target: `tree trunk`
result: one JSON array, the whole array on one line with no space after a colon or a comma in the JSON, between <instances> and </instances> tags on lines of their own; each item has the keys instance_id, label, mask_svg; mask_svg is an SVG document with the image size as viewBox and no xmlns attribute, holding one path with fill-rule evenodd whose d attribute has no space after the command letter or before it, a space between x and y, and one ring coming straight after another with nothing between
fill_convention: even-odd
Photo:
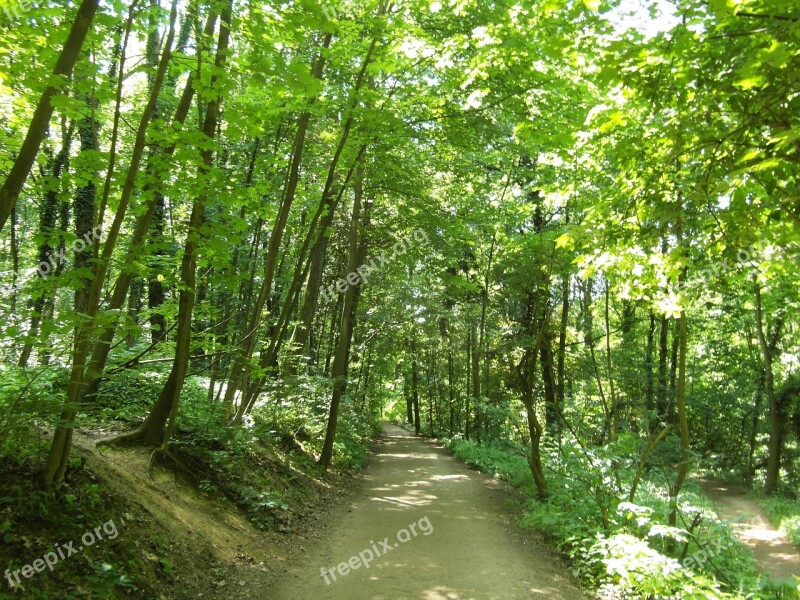
<instances>
[{"instance_id":1,"label":"tree trunk","mask_svg":"<svg viewBox=\"0 0 800 600\"><path fill-rule=\"evenodd\" d=\"M658 349L657 391L657 418L665 423L668 422L668 413L669 409L667 372L668 362L668 340L669 322L664 314L661 318Z\"/></svg>"},{"instance_id":2,"label":"tree trunk","mask_svg":"<svg viewBox=\"0 0 800 600\"><path fill-rule=\"evenodd\" d=\"M83 243L82 248L75 247L74 268L91 272L90 266L93 255L93 245L90 238L85 237L87 233L94 231L94 223L96 190L93 173L86 182L77 189L74 203L75 233L77 240ZM60 483L63 479L68 461L73 431L73 422L77 413L76 408L68 404L61 413L62 424L57 427L54 436L53 446L45 468L45 485L50 486L53 482ZM81 153L95 153L99 150L98 135L99 125L96 112L98 104L95 98L85 97L87 113L80 122L78 131L81 142ZM89 314L90 296L93 283L91 278L83 277L75 291L74 308L77 315ZM75 345L76 354L85 354L89 343L89 339L76 336ZM61 449L56 444L56 440L61 440ZM79 324L78 331L84 328Z\"/></svg>"},{"instance_id":3,"label":"tree trunk","mask_svg":"<svg viewBox=\"0 0 800 600\"><path fill-rule=\"evenodd\" d=\"M686 387L687 329L687 318L686 311L682 310L680 314L677 336L678 340L677 374L675 394L676 414L680 435L681 454L675 481L670 487L670 510L668 518L669 525L673 527L677 526L679 496L690 469L690 434L685 400ZM679 215L676 226L676 234L678 249L683 247L683 219ZM679 276L679 283L685 283L686 271L684 266ZM679 206L683 209L679 195Z\"/></svg>"},{"instance_id":4,"label":"tree trunk","mask_svg":"<svg viewBox=\"0 0 800 600\"><path fill-rule=\"evenodd\" d=\"M478 324L473 324L472 339L473 344L472 353L472 391L474 414L474 425L473 429L477 443L480 445L481 441L481 404L480 400L481 396L480 373L480 346L478 330Z\"/></svg>"},{"instance_id":5,"label":"tree trunk","mask_svg":"<svg viewBox=\"0 0 800 600\"><path fill-rule=\"evenodd\" d=\"M166 451L175 426L181 392L187 374L191 348L191 328L196 289L196 267L201 229L204 217L207 193L200 193L193 202L181 266L181 290L179 296L175 355L167 382L144 422L136 431L116 438L118 442L139 441L153 445L160 445L162 450ZM232 0L228 0L222 8L214 71L209 84L211 89L217 92L208 103L202 129L203 135L208 142L214 141L219 119L222 94L218 86L218 79L224 68L230 36ZM211 169L213 154L213 147L210 143L201 150L200 180L206 179Z\"/></svg>"},{"instance_id":6,"label":"tree trunk","mask_svg":"<svg viewBox=\"0 0 800 600\"><path fill-rule=\"evenodd\" d=\"M413 336L411 342L412 366L412 403L414 415L414 420L415 434L418 435L421 433L420 408L419 401L419 378L417 358L416 343L415 339Z\"/></svg>"},{"instance_id":7,"label":"tree trunk","mask_svg":"<svg viewBox=\"0 0 800 600\"><path fill-rule=\"evenodd\" d=\"M676 398L677 418L680 432L681 450L681 455L676 478L670 490L670 503L669 524L673 527L677 526L678 497L689 472L690 450L690 435L685 401L686 379L687 331L687 323L686 312L682 310L679 322L679 330L678 334L679 340L678 369L676 388Z\"/></svg>"},{"instance_id":8,"label":"tree trunk","mask_svg":"<svg viewBox=\"0 0 800 600\"><path fill-rule=\"evenodd\" d=\"M312 329L318 303L331 227L333 223L335 213L331 198L328 202L330 207L323 216L320 223L320 233L311 251L310 265L307 283L299 318L299 323L294 333L293 342L296 347L296 352L301 356L307 353L312 361L314 357L309 354L313 346Z\"/></svg>"},{"instance_id":9,"label":"tree trunk","mask_svg":"<svg viewBox=\"0 0 800 600\"><path fill-rule=\"evenodd\" d=\"M341 315L341 322L339 330L339 337L334 358L331 376L333 380L333 390L326 429L326 433L319 462L323 469L327 469L331 463L333 455L333 449L337 428L340 403L346 388L349 363L348 357L353 330L353 322L357 300L357 286L351 285L346 289ZM360 264L359 239L361 227L361 207L363 195L364 173L363 163L359 165L354 187L354 197L349 246L348 272L354 272Z\"/></svg>"},{"instance_id":10,"label":"tree trunk","mask_svg":"<svg viewBox=\"0 0 800 600\"><path fill-rule=\"evenodd\" d=\"M61 148L58 154L48 162L49 179L40 210L39 233L46 239L39 245L38 252L37 272L40 279L45 279L53 269L51 262L51 256L54 250L49 242L54 232L58 215L58 194L61 184L61 173L68 163L69 151L74 131L74 121L68 128L64 128ZM23 367L27 366L42 320L47 299L55 294L54 285L49 289L44 289L34 292L31 310L31 322L23 347L18 360L18 366ZM47 265L46 270L43 265Z\"/></svg>"},{"instance_id":11,"label":"tree trunk","mask_svg":"<svg viewBox=\"0 0 800 600\"><path fill-rule=\"evenodd\" d=\"M465 378L466 378L465 414L465 439L470 441L471 427L471 413L470 400L472 396L471 384L472 378L472 368L471 364L474 359L472 353L473 346L472 341L472 328L467 328L466 353L467 362Z\"/></svg>"},{"instance_id":12,"label":"tree trunk","mask_svg":"<svg viewBox=\"0 0 800 600\"><path fill-rule=\"evenodd\" d=\"M649 324L647 334L647 345L645 363L646 375L645 394L648 428L652 434L657 428L650 423L651 416L656 411L654 380L654 357L655 341L656 319L655 313L651 310L649 316Z\"/></svg>"},{"instance_id":13,"label":"tree trunk","mask_svg":"<svg viewBox=\"0 0 800 600\"><path fill-rule=\"evenodd\" d=\"M32 118L28 131L14 163L0 191L0 230L1 232L15 204L33 165L41 143L46 134L54 108L52 102L64 81L70 77L74 66L79 57L84 40L90 28L99 4L99 0L83 0L79 7L67 38L53 71L52 84L47 87L40 98Z\"/></svg>"},{"instance_id":14,"label":"tree trunk","mask_svg":"<svg viewBox=\"0 0 800 600\"><path fill-rule=\"evenodd\" d=\"M250 370L249 361L255 349L264 306L272 290L273 281L280 254L281 244L291 208L295 200L301 166L311 114L310 110L306 110L300 115L294 141L292 153L281 201L269 240L265 261L261 287L247 325L233 358L224 398L226 417L230 417L236 393L240 387L243 392L241 400L240 413L247 402L245 391L248 387ZM312 70L312 76L321 82L325 62L324 51L330 43L331 35L327 34ZM330 194L330 184L322 195ZM308 101L309 108L314 103L315 98Z\"/></svg>"},{"instance_id":15,"label":"tree trunk","mask_svg":"<svg viewBox=\"0 0 800 600\"><path fill-rule=\"evenodd\" d=\"M764 387L768 404L769 432L767 469L764 492L769 496L775 492L780 476L781 424L774 384L773 363L774 358L765 333L765 320L763 314L763 308L760 283L754 278L755 308L755 314L756 330L763 363Z\"/></svg>"},{"instance_id":16,"label":"tree trunk","mask_svg":"<svg viewBox=\"0 0 800 600\"><path fill-rule=\"evenodd\" d=\"M112 295L108 305L108 310L117 312L123 305L134 277L133 266L145 249L148 232L158 208L159 195L154 193L148 199L145 211L137 221L126 255L129 260L122 267L113 288ZM86 368L84 389L82 395L84 402L94 396L99 388L100 380L108 358L116 329L115 325L109 325L100 334L93 347L91 358ZM189 74L173 118L173 127L177 129L183 126L190 109L194 95L194 73ZM218 14L212 11L208 16L203 35L209 36L213 34ZM176 143L161 150L162 160L166 163L176 150ZM152 180L157 181L165 179L169 175L158 170ZM148 184L144 190L144 196L152 189ZM165 329L162 335L167 335ZM147 167L151 168L152 162ZM155 86L154 82L151 93Z\"/></svg>"},{"instance_id":17,"label":"tree trunk","mask_svg":"<svg viewBox=\"0 0 800 600\"><path fill-rule=\"evenodd\" d=\"M557 417L561 415L565 401L565 373L566 341L570 304L570 274L565 274L562 279L562 301L557 354L557 361L556 406L558 414ZM558 419L556 429L556 434L560 446L561 440L561 423Z\"/></svg>"},{"instance_id":18,"label":"tree trunk","mask_svg":"<svg viewBox=\"0 0 800 600\"><path fill-rule=\"evenodd\" d=\"M552 345L552 337L549 330L549 327L545 325L545 330L543 342L540 349L540 355L545 401L545 426L550 432L555 432L558 426L559 403L556 388L556 381L554 371Z\"/></svg>"}]
</instances>

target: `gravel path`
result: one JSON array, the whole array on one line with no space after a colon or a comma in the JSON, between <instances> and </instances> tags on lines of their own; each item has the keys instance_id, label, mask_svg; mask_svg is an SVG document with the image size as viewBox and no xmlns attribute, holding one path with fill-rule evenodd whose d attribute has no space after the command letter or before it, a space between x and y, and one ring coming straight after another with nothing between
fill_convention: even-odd
<instances>
[{"instance_id":1,"label":"gravel path","mask_svg":"<svg viewBox=\"0 0 800 600\"><path fill-rule=\"evenodd\" d=\"M443 448L417 438L398 427L386 424L384 435L371 456L362 485L343 509L336 514L329 535L309 550L300 564L288 565L285 575L268 595L273 600L306 600L312 598L352 600L490 600L534 598L573 600L585 598L553 551L537 541L531 533L518 529L506 489L491 478L466 468Z\"/></svg>"}]
</instances>

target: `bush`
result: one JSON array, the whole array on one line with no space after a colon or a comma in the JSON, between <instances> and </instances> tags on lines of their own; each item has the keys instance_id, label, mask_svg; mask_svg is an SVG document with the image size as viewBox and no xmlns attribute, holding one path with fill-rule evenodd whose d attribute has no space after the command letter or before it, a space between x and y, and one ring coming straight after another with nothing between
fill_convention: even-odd
<instances>
[{"instance_id":1,"label":"bush","mask_svg":"<svg viewBox=\"0 0 800 600\"><path fill-rule=\"evenodd\" d=\"M512 442L482 446L460 439L449 440L448 444L455 456L472 466L500 476L525 493L528 503L522 522L543 532L571 559L574 574L605 599L671 599L680 600L744 598L796 598L796 594L768 586L758 577L748 550L734 539L729 526L716 517L705 499L689 481L680 497L678 527L668 527L669 499L664 484L644 477L639 485L635 504L627 501L641 451L641 442L635 435L618 436L614 443L599 447L587 448L566 444L560 450L545 448L544 456L550 494L545 502L537 500L528 464L522 448ZM682 563L685 559L723 539L729 541L709 560ZM656 473L661 477L666 467L662 466Z\"/></svg>"}]
</instances>

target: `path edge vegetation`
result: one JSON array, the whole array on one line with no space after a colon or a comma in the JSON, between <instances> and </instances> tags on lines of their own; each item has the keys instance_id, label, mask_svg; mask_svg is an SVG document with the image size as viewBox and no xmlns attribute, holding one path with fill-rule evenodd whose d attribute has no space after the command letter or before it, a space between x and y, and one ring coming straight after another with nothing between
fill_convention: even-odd
<instances>
[{"instance_id":1,"label":"path edge vegetation","mask_svg":"<svg viewBox=\"0 0 800 600\"><path fill-rule=\"evenodd\" d=\"M735 545L692 571L680 567L707 543L730 535L696 496L689 477L700 469L735 478L768 497L767 505L793 537L800 509L800 290L796 281L800 235L800 13L790 0L675 0L628 18L629 4L616 0L541 0L513 3L478 0L299 0L277 6L233 0L73 0L0 11L0 466L0 529L11 556L51 543L32 516L91 512L103 498L70 450L76 430L102 432L101 448L144 447L157 462L259 514L285 505L254 468L282 448L295 453L305 473L358 467L381 418L400 419L478 458L496 447L515 459L532 486L529 521L553 533L585 583L607 596L696 598L797 596L799 588L759 579ZM126 586L100 576L91 585Z\"/></svg>"}]
</instances>

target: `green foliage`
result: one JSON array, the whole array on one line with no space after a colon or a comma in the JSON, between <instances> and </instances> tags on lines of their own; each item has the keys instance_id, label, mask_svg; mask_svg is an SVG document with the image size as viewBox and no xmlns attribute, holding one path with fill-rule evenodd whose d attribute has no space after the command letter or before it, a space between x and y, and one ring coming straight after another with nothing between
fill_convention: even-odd
<instances>
[{"instance_id":1,"label":"green foliage","mask_svg":"<svg viewBox=\"0 0 800 600\"><path fill-rule=\"evenodd\" d=\"M61 408L67 375L66 370L56 366L48 367L41 367L35 371L29 371L0 364L0 455L6 444L14 445L28 438L35 425L54 422ZM23 448L31 448L23 441Z\"/></svg>"},{"instance_id":2,"label":"green foliage","mask_svg":"<svg viewBox=\"0 0 800 600\"><path fill-rule=\"evenodd\" d=\"M199 487L212 495L221 494L242 508L260 528L273 528L285 525L307 500L304 482L319 476L318 469L313 457L321 448L327 415L321 406L330 387L327 379L301 377L288 384L283 383L269 390L263 403L259 402L243 428L225 425L221 405L208 403L200 386L188 386L179 428L171 447L191 468L197 475ZM335 448L336 465L344 469L355 469L361 467L369 440L380 430L375 417L356 409L349 398L342 405L342 416Z\"/></svg>"},{"instance_id":3,"label":"green foliage","mask_svg":"<svg viewBox=\"0 0 800 600\"><path fill-rule=\"evenodd\" d=\"M759 502L760 506L764 509L770 522L777 528L800 549L800 500L793 500L786 498L776 497L761 499Z\"/></svg>"},{"instance_id":4,"label":"green foliage","mask_svg":"<svg viewBox=\"0 0 800 600\"><path fill-rule=\"evenodd\" d=\"M730 527L717 519L708 506L708 502L690 486L681 497L679 521L683 527L668 527L669 502L664 487L647 478L640 485L636 503L628 502L625 497L633 476L638 444L633 436L621 436L616 442L589 450L568 446L549 454L550 497L544 502L536 499L529 466L518 445L509 441L482 446L466 440L452 439L447 443L456 457L485 472L499 475L530 498L522 522L547 534L571 560L574 573L604 598L732 599L741 597L774 598L794 597L782 588L768 585L758 577L747 547L735 541ZM684 564L685 559L721 547L709 560Z\"/></svg>"},{"instance_id":5,"label":"green foliage","mask_svg":"<svg viewBox=\"0 0 800 600\"><path fill-rule=\"evenodd\" d=\"M122 501L112 496L96 482L95 476L84 469L82 460L76 459L67 482L57 491L38 489L37 477L41 470L41 447L34 445L7 446L0 460L0 515L0 533L3 542L0 546L0 562L12 571L54 551L54 544L80 540L81 536L107 521L113 521L118 533L114 539L105 539L56 564L53 571L46 569L29 580L23 579L23 597L47 599L54 598L78 598L88 593L96 597L110 597L131 592L146 593L144 567L141 563L134 546L124 542L126 531ZM63 582L70 582L66 589Z\"/></svg>"},{"instance_id":6,"label":"green foliage","mask_svg":"<svg viewBox=\"0 0 800 600\"><path fill-rule=\"evenodd\" d=\"M732 599L736 596L722 592L713 580L682 568L679 561L664 555L651 547L646 541L629 534L619 533L607 538L601 534L586 554L587 561L604 565L604 574L595 582L599 584L599 595L603 598L646 600L653 598L668 598L672 600L701 600Z\"/></svg>"},{"instance_id":7,"label":"green foliage","mask_svg":"<svg viewBox=\"0 0 800 600\"><path fill-rule=\"evenodd\" d=\"M507 481L513 486L524 490L533 491L533 482L530 470L525 457L519 449L515 452L508 446L517 446L510 443L494 445L478 445L474 442L460 439L449 440L448 446L455 456L467 464L480 470L498 476Z\"/></svg>"},{"instance_id":8,"label":"green foliage","mask_svg":"<svg viewBox=\"0 0 800 600\"><path fill-rule=\"evenodd\" d=\"M206 492L231 499L263 527L277 527L304 503L296 480L319 476L315 462L326 434L332 393L331 361L340 338L351 341L347 390L341 403L333 451L335 467L357 470L381 418L404 419L413 384L425 436L447 435L454 454L533 496L528 452L540 418L547 502L531 502L525 522L543 529L574 559L576 571L609 594L652 597L707 593L717 574L726 590L757 588L746 555L734 545L693 575L673 561L727 535L687 484L674 527L669 527L669 489L689 444L691 464L760 482L772 439L782 438L786 490L800 482L800 403L792 393L781 400L780 432L768 422L767 365L777 387L797 368L800 296L795 275L800 239L798 144L800 137L800 31L796 5L786 0L685 0L651 3L632 28L622 14L636 2L399 2L383 15L375 2L336 2L335 16L317 2L237 3L225 70L212 66L215 40L200 38L205 4L177 3L179 36L153 119L134 137L154 77L153 62L129 54L166 38L168 7L111 0L94 20L72 77L64 78L38 157L0 242L0 456L11 471L42 461L50 432L64 410L78 412L76 424L109 432L138 426L167 382L177 331L150 345L157 315L171 328L191 296L189 369L178 404L171 452ZM4 28L0 41L0 177L8 175L67 33L73 5L39 5ZM97 281L96 306L76 310L88 266L76 270L71 250L58 273L25 279L44 255L73 242L77 186L96 182L95 215L120 226L116 240L98 241L104 276ZM353 247L372 256L384 253L417 227L431 239L391 259L359 286L355 312L342 316L341 296L319 296L303 284L321 274L325 288L345 275ZM98 394L76 407L63 403L84 323L90 347L102 327L113 328L112 353ZM230 365L240 348L250 371L240 387L262 392L241 426L229 425L215 393L239 378ZM4 494L10 503L53 516L48 497L16 483ZM88 113L98 117L98 150L77 154L76 126ZM213 98L221 102L220 120L210 139L199 130L195 111ZM100 502L104 493L88 484L60 498L69 511ZM171 124L182 84L191 77L197 96L186 122ZM797 542L797 509L776 500L766 506ZM205 208L196 254L181 249L199 198ZM758 293L774 356L765 356L755 332L755 289ZM124 574L100 561L91 574L98 587L125 585ZM337 200L323 239L314 213L327 196ZM365 191L363 232L352 226L349 212L359 189ZM130 37L118 114L114 113L123 37ZM156 214L141 243L134 244L134 228ZM679 316L690 332L685 354L675 325ZM325 239L321 264L308 260L308 250ZM686 422L677 419L678 389L685 389ZM128 165L132 174L129 205L121 201ZM25 368L18 367L20 345L34 349ZM81 472L81 459L69 463L68 477ZM196 282L183 271L196 258ZM130 158L145 143L142 161ZM55 168L63 144L64 169Z\"/></svg>"}]
</instances>

